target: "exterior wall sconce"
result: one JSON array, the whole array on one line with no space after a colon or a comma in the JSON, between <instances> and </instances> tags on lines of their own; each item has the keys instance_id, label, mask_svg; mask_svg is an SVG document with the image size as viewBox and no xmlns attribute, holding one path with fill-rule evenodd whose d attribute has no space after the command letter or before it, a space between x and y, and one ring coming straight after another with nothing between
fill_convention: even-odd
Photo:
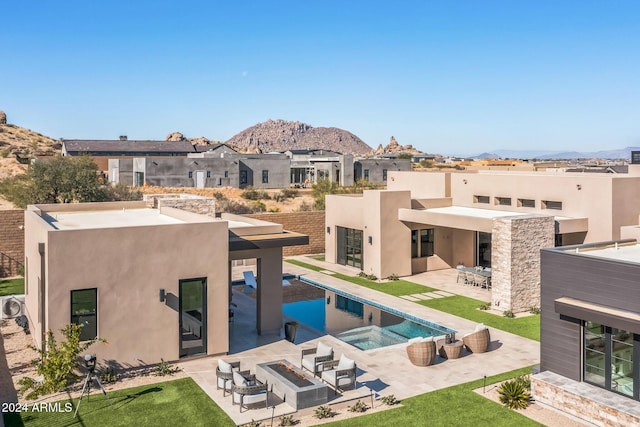
<instances>
[{"instance_id":1,"label":"exterior wall sconce","mask_svg":"<svg viewBox=\"0 0 640 427\"><path fill-rule=\"evenodd\" d=\"M331 227L329 226L327 226L326 229L327 234L330 234L331 230Z\"/></svg>"},{"instance_id":2,"label":"exterior wall sconce","mask_svg":"<svg viewBox=\"0 0 640 427\"><path fill-rule=\"evenodd\" d=\"M160 302L165 302L166 300L166 296L165 289L163 288L161 288L159 292L159 296Z\"/></svg>"},{"instance_id":3,"label":"exterior wall sconce","mask_svg":"<svg viewBox=\"0 0 640 427\"><path fill-rule=\"evenodd\" d=\"M372 236L368 236L368 242L371 246L372 242Z\"/></svg>"},{"instance_id":4,"label":"exterior wall sconce","mask_svg":"<svg viewBox=\"0 0 640 427\"><path fill-rule=\"evenodd\" d=\"M466 184L467 184L468 181L465 179L463 179L463 183Z\"/></svg>"},{"instance_id":5,"label":"exterior wall sconce","mask_svg":"<svg viewBox=\"0 0 640 427\"><path fill-rule=\"evenodd\" d=\"M326 299L327 306L328 304L329 306L331 302L331 298L329 295Z\"/></svg>"},{"instance_id":6,"label":"exterior wall sconce","mask_svg":"<svg viewBox=\"0 0 640 427\"><path fill-rule=\"evenodd\" d=\"M581 188L582 188L580 184L577 184L576 186L577 190L581 190Z\"/></svg>"},{"instance_id":7,"label":"exterior wall sconce","mask_svg":"<svg viewBox=\"0 0 640 427\"><path fill-rule=\"evenodd\" d=\"M372 312L370 312L368 318L369 323L371 323L373 318L373 316Z\"/></svg>"}]
</instances>

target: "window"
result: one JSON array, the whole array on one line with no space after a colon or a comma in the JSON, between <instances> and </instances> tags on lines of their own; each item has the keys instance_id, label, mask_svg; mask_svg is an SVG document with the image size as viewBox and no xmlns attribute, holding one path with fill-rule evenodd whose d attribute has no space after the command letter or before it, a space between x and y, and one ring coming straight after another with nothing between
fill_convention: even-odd
<instances>
[{"instance_id":1,"label":"window","mask_svg":"<svg viewBox=\"0 0 640 427\"><path fill-rule=\"evenodd\" d=\"M519 207L530 208L535 208L535 200L531 199L518 199L518 203Z\"/></svg>"},{"instance_id":2,"label":"window","mask_svg":"<svg viewBox=\"0 0 640 427\"><path fill-rule=\"evenodd\" d=\"M382 174L382 178L383 182L386 182L387 180L387 169L383 169Z\"/></svg>"},{"instance_id":3,"label":"window","mask_svg":"<svg viewBox=\"0 0 640 427\"><path fill-rule=\"evenodd\" d=\"M583 374L584 381L638 400L638 385L634 379L634 347L640 347L640 342L637 336L630 332L607 326L595 322L585 321L583 328L583 341L584 345L583 352Z\"/></svg>"},{"instance_id":4,"label":"window","mask_svg":"<svg viewBox=\"0 0 640 427\"><path fill-rule=\"evenodd\" d=\"M369 179L369 169L364 169L364 179L367 180Z\"/></svg>"},{"instance_id":5,"label":"window","mask_svg":"<svg viewBox=\"0 0 640 427\"><path fill-rule=\"evenodd\" d=\"M434 229L425 229L421 230L411 230L411 254L412 258L426 257L434 255Z\"/></svg>"},{"instance_id":6,"label":"window","mask_svg":"<svg viewBox=\"0 0 640 427\"><path fill-rule=\"evenodd\" d=\"M269 181L269 171L267 170L262 170L262 183L268 183Z\"/></svg>"},{"instance_id":7,"label":"window","mask_svg":"<svg viewBox=\"0 0 640 427\"><path fill-rule=\"evenodd\" d=\"M209 178L211 178L211 171L207 171L206 173L206 177Z\"/></svg>"},{"instance_id":8,"label":"window","mask_svg":"<svg viewBox=\"0 0 640 427\"><path fill-rule=\"evenodd\" d=\"M487 204L491 203L490 202L490 197L488 196L475 195L474 198L474 203Z\"/></svg>"},{"instance_id":9,"label":"window","mask_svg":"<svg viewBox=\"0 0 640 427\"><path fill-rule=\"evenodd\" d=\"M562 210L562 202L558 201L542 201L542 207L543 209Z\"/></svg>"},{"instance_id":10,"label":"window","mask_svg":"<svg viewBox=\"0 0 640 427\"><path fill-rule=\"evenodd\" d=\"M229 177L229 173L228 171L224 171L224 177L227 178Z\"/></svg>"},{"instance_id":11,"label":"window","mask_svg":"<svg viewBox=\"0 0 640 427\"><path fill-rule=\"evenodd\" d=\"M97 288L91 289L77 290L71 291L71 324L82 325L80 339L83 341L89 340L97 337Z\"/></svg>"},{"instance_id":12,"label":"window","mask_svg":"<svg viewBox=\"0 0 640 427\"><path fill-rule=\"evenodd\" d=\"M512 202L511 203L511 198L503 197L496 197L496 204L498 205L507 206L511 206Z\"/></svg>"},{"instance_id":13,"label":"window","mask_svg":"<svg viewBox=\"0 0 640 427\"><path fill-rule=\"evenodd\" d=\"M248 181L247 172L246 170L241 170L240 173L240 185L243 185L247 184Z\"/></svg>"},{"instance_id":14,"label":"window","mask_svg":"<svg viewBox=\"0 0 640 427\"><path fill-rule=\"evenodd\" d=\"M190 171L188 173L188 178L193 178L193 173L194 172Z\"/></svg>"}]
</instances>

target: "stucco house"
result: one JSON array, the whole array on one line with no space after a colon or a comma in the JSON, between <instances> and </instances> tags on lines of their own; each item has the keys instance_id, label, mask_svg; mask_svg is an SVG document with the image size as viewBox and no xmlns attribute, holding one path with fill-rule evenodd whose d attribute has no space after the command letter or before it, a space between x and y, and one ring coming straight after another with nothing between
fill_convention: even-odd
<instances>
[{"instance_id":1,"label":"stucco house","mask_svg":"<svg viewBox=\"0 0 640 427\"><path fill-rule=\"evenodd\" d=\"M25 308L36 345L41 347L47 329L55 331L70 323L83 324L83 338L102 337L110 344L94 348L101 360L113 360L127 367L199 355L225 354L229 348L228 325L231 293L230 262L237 259L258 259L257 330L260 334L278 333L282 325L282 247L309 243L307 236L285 231L281 225L239 216L223 214L216 219L212 199L182 198L151 198L146 202L129 202L41 205L29 206L25 212Z\"/></svg>"}]
</instances>

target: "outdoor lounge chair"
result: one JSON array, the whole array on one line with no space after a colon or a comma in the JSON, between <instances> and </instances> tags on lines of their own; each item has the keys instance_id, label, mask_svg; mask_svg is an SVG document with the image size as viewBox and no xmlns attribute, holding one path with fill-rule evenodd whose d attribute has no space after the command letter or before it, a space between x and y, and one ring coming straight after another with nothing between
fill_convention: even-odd
<instances>
[{"instance_id":1,"label":"outdoor lounge chair","mask_svg":"<svg viewBox=\"0 0 640 427\"><path fill-rule=\"evenodd\" d=\"M223 389L223 396L226 396L226 392L229 391L230 393L233 379L233 373L235 369L239 373L240 362L231 362L229 363L221 359L218 360L218 365L216 368L217 385L217 389ZM247 373L248 375L249 371L244 371L241 374Z\"/></svg>"},{"instance_id":2,"label":"outdoor lounge chair","mask_svg":"<svg viewBox=\"0 0 640 427\"><path fill-rule=\"evenodd\" d=\"M301 356L301 368L310 371L316 376L323 371L325 362L332 361L334 357L333 347L318 341L317 348L303 349Z\"/></svg>"},{"instance_id":3,"label":"outdoor lounge chair","mask_svg":"<svg viewBox=\"0 0 640 427\"><path fill-rule=\"evenodd\" d=\"M255 377L255 375L250 375L248 374L242 375L238 372L234 372L231 388L232 398L232 405L239 404L241 413L244 406L248 410L248 405L252 405L264 402L266 409L268 406L268 387L267 383L260 383Z\"/></svg>"},{"instance_id":4,"label":"outdoor lounge chair","mask_svg":"<svg viewBox=\"0 0 640 427\"><path fill-rule=\"evenodd\" d=\"M350 359L343 355L342 354L339 360L334 360L324 363L321 379L332 387L336 393L352 386L356 387L356 379L357 367L355 361Z\"/></svg>"},{"instance_id":5,"label":"outdoor lounge chair","mask_svg":"<svg viewBox=\"0 0 640 427\"><path fill-rule=\"evenodd\" d=\"M245 284L244 293L246 294L250 294L253 290L257 289L257 281L253 271L244 271L243 274Z\"/></svg>"},{"instance_id":6,"label":"outdoor lounge chair","mask_svg":"<svg viewBox=\"0 0 640 427\"><path fill-rule=\"evenodd\" d=\"M436 355L436 343L434 342L432 337L428 338L422 338L414 338L410 340L406 348L407 354L413 365L420 366L428 366L434 363Z\"/></svg>"},{"instance_id":7,"label":"outdoor lounge chair","mask_svg":"<svg viewBox=\"0 0 640 427\"><path fill-rule=\"evenodd\" d=\"M482 353L487 352L490 341L490 333L488 329L482 324L478 324L473 332L470 333L463 336L463 342L466 348L473 353Z\"/></svg>"}]
</instances>

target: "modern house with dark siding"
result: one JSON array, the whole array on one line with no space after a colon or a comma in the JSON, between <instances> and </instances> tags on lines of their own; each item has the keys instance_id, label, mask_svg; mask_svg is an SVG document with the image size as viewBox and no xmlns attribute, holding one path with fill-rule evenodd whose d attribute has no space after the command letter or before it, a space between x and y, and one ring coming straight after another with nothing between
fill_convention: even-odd
<instances>
[{"instance_id":1,"label":"modern house with dark siding","mask_svg":"<svg viewBox=\"0 0 640 427\"><path fill-rule=\"evenodd\" d=\"M640 425L640 247L635 240L627 240L543 249L541 255L541 356L540 372L531 379L534 398L539 402L547 404L598 425Z\"/></svg>"}]
</instances>

